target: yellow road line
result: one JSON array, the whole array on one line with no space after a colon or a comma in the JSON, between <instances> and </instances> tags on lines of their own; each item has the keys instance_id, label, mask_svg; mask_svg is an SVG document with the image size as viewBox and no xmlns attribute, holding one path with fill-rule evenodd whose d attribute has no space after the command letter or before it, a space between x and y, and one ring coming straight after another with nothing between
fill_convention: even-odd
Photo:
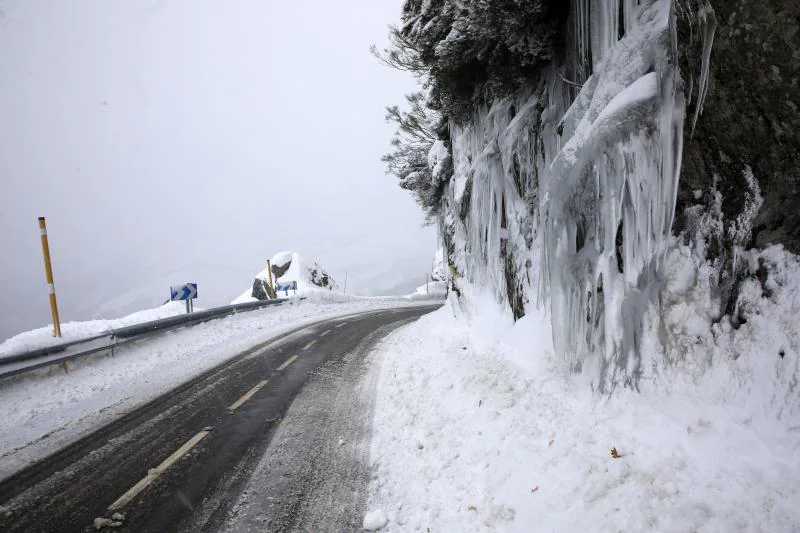
<instances>
[{"instance_id":1,"label":"yellow road line","mask_svg":"<svg viewBox=\"0 0 800 533\"><path fill-rule=\"evenodd\" d=\"M108 510L116 510L121 508L129 503L142 491L152 483L155 479L186 454L206 436L211 432L203 429L172 454L157 467L149 470L147 475L113 503L109 506Z\"/></svg>"},{"instance_id":2,"label":"yellow road line","mask_svg":"<svg viewBox=\"0 0 800 533\"><path fill-rule=\"evenodd\" d=\"M298 357L297 355L294 355L288 359L281 365L277 368L277 372L283 370L295 361Z\"/></svg>"},{"instance_id":3,"label":"yellow road line","mask_svg":"<svg viewBox=\"0 0 800 533\"><path fill-rule=\"evenodd\" d=\"M227 409L230 411L234 411L247 401L257 392L267 384L267 380L263 380L258 383Z\"/></svg>"},{"instance_id":4,"label":"yellow road line","mask_svg":"<svg viewBox=\"0 0 800 533\"><path fill-rule=\"evenodd\" d=\"M307 350L310 348L317 342L315 338L314 340L310 341L306 346L304 346L303 350Z\"/></svg>"}]
</instances>

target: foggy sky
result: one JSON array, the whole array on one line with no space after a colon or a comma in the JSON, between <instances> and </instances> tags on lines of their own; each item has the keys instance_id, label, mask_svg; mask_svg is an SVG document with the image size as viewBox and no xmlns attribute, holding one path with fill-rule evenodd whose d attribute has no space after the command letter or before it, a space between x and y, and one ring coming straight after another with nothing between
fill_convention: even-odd
<instances>
[{"instance_id":1,"label":"foggy sky","mask_svg":"<svg viewBox=\"0 0 800 533\"><path fill-rule=\"evenodd\" d=\"M422 227L423 215L410 197L385 172L379 157L387 150L393 129L384 122L384 106L403 103L403 94L415 89L412 77L383 67L368 53L369 45L386 43L387 25L398 19L401 1L160 0L137 1L81 0L0 0L0 325L0 339L50 322L36 216L47 216L62 321L119 316L164 302L170 283L198 281L201 307L225 304L245 290L270 255L289 249L316 259L339 280L348 274L348 286L362 295L406 291L424 282L437 243L434 230Z\"/></svg>"}]
</instances>

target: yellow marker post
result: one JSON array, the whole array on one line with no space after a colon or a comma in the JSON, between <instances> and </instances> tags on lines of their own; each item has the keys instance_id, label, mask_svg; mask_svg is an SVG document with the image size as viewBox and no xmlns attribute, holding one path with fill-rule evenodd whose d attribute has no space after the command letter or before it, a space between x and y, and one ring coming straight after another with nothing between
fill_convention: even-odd
<instances>
[{"instance_id":1,"label":"yellow marker post","mask_svg":"<svg viewBox=\"0 0 800 533\"><path fill-rule=\"evenodd\" d=\"M271 263L269 259L267 261L269 281L270 288L274 290L273 280L272 276Z\"/></svg>"},{"instance_id":2,"label":"yellow marker post","mask_svg":"<svg viewBox=\"0 0 800 533\"><path fill-rule=\"evenodd\" d=\"M41 241L45 265L45 270L49 293L49 297L54 329L53 336L62 337L61 333L60 322L57 305L53 277L46 225L44 216L38 218L41 236Z\"/></svg>"}]
</instances>

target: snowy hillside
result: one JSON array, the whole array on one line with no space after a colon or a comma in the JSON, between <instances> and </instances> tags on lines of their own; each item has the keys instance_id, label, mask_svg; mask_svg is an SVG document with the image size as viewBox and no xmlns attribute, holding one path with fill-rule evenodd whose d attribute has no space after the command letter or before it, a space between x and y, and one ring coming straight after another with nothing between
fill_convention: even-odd
<instances>
[{"instance_id":1,"label":"snowy hillside","mask_svg":"<svg viewBox=\"0 0 800 533\"><path fill-rule=\"evenodd\" d=\"M255 276L254 285L231 302L232 304L268 299L267 286L271 282L276 289L283 284L297 283L297 290L279 291L277 297L283 297L308 296L313 294L339 292L338 285L331 275L326 271L315 261L310 261L300 254L290 251L276 253L270 260L272 268L272 277L266 268Z\"/></svg>"}]
</instances>

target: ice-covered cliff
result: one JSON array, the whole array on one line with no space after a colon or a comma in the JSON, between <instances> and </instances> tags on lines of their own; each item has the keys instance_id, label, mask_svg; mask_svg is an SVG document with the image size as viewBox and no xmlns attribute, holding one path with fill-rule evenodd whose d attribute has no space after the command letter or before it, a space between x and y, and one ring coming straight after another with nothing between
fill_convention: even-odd
<instances>
[{"instance_id":1,"label":"ice-covered cliff","mask_svg":"<svg viewBox=\"0 0 800 533\"><path fill-rule=\"evenodd\" d=\"M519 318L534 307L547 309L551 319L554 347L601 392L620 386L636 388L695 357L709 362L691 347L694 342L730 362L746 354L742 329L758 315L784 316L798 311L795 290L797 240L791 212L779 216L765 198L784 202L799 195L789 184L794 178L768 172L798 149L791 130L798 60L784 50L799 39L795 20L767 30L787 8L783 1L767 8L719 0L721 17L707 0L572 0L562 20L556 3L530 0L513 9L541 14L532 24L561 24L559 37L540 42L496 43L458 17L488 16L470 2L464 11L450 11L452 1L406 2L405 23L397 33L420 46L419 56L409 56L426 67L432 103L447 125L429 159L437 162L450 155L453 171L443 190L438 220L447 259L463 298L486 291ZM737 38L754 44L743 60L752 64L776 61L764 72L787 99L764 111L774 125L767 133L739 88L748 81L724 77L738 50ZM780 371L789 349L797 361L797 330L782 322L781 344L761 365L790 379L798 376L796 364ZM536 63L510 83L480 61L505 46L508 56ZM737 153L730 130L741 133L748 121L763 134L760 153L748 141L746 153ZM468 118L451 112L466 107L452 83L472 89ZM745 113L723 112L718 90L735 98ZM503 28L516 28L506 17L490 13ZM454 64L462 66L460 78L443 69ZM746 333L768 342L762 327ZM688 171L683 168L685 146L690 154ZM463 73L471 68L484 85ZM441 30L442 20L453 20L448 31ZM472 63L456 63L466 56Z\"/></svg>"}]
</instances>

